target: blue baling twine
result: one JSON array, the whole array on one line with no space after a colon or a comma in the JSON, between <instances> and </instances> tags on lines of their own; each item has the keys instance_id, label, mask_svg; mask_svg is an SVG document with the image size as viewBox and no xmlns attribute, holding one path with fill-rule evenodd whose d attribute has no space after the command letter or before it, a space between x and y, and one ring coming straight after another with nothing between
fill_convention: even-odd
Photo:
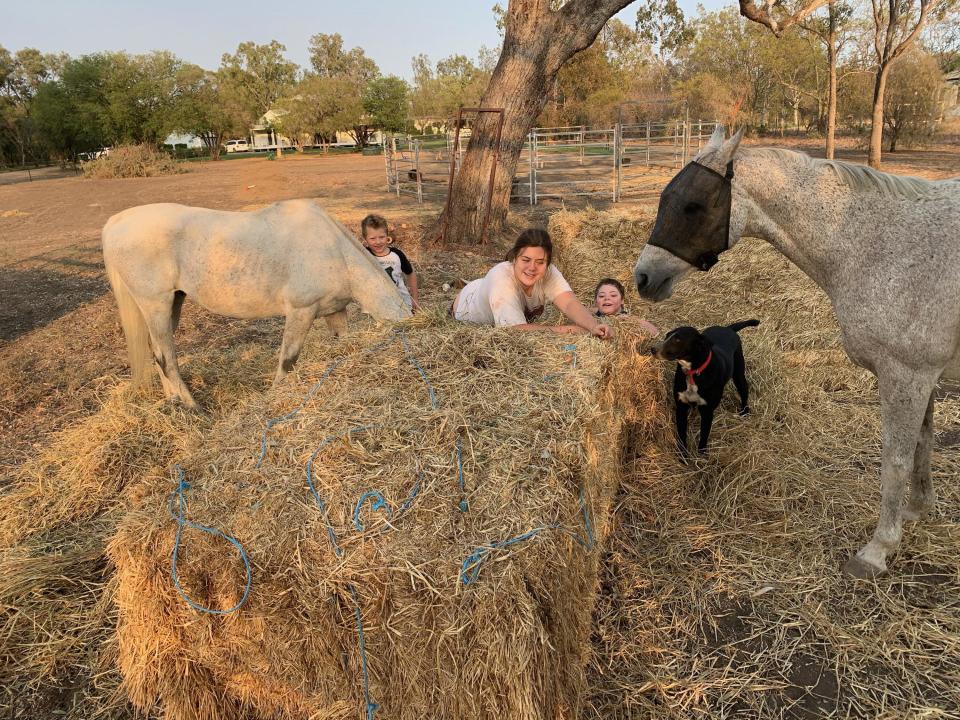
<instances>
[{"instance_id":1,"label":"blue baling twine","mask_svg":"<svg viewBox=\"0 0 960 720\"><path fill-rule=\"evenodd\" d=\"M466 498L463 466L462 457L462 437L458 436L455 447L456 451L456 456L458 471L458 482L461 495L461 499L458 507L461 512L467 512L469 508L469 504Z\"/></svg>"},{"instance_id":2,"label":"blue baling twine","mask_svg":"<svg viewBox=\"0 0 960 720\"><path fill-rule=\"evenodd\" d=\"M353 516L353 521L356 529L362 532L365 528L363 524L360 520L360 515L363 505L368 499L372 501L370 507L371 512L384 509L388 516L392 517L393 512L387 503L381 492L374 490L370 490L363 493L360 497L356 505Z\"/></svg>"},{"instance_id":3,"label":"blue baling twine","mask_svg":"<svg viewBox=\"0 0 960 720\"><path fill-rule=\"evenodd\" d=\"M545 530L557 530L570 536L579 544L589 550L595 544L586 506L584 493L582 490L580 497L585 528L585 538L557 524L544 525L508 539L477 548L462 562L460 580L465 586L477 582L483 562L490 553L530 539Z\"/></svg>"},{"instance_id":4,"label":"blue baling twine","mask_svg":"<svg viewBox=\"0 0 960 720\"><path fill-rule=\"evenodd\" d=\"M185 479L185 474L181 466L175 465L178 475L178 487L170 496L168 500L168 511L177 523L177 529L172 556L171 573L174 584L179 593L190 607L201 612L217 615L226 615L234 612L244 605L248 598L252 584L252 572L250 562L246 553L239 541L217 529L194 523L185 519L186 505L184 494L186 490L190 489L190 485ZM226 540L236 547L239 552L245 566L246 578L245 587L241 598L237 604L228 610L218 610L205 607L193 601L182 588L177 571L178 554L183 530L186 527L208 533ZM174 513L173 506L174 495L178 500L178 512Z\"/></svg>"},{"instance_id":5,"label":"blue baling twine","mask_svg":"<svg viewBox=\"0 0 960 720\"><path fill-rule=\"evenodd\" d=\"M420 491L424 476L423 470L418 467L418 477L417 481L411 489L407 499L401 505L398 510L398 514L401 514L407 510L413 503Z\"/></svg>"},{"instance_id":6,"label":"blue baling twine","mask_svg":"<svg viewBox=\"0 0 960 720\"><path fill-rule=\"evenodd\" d=\"M364 679L364 691L367 720L373 720L376 711L380 705L370 700L369 681L369 674L367 664L364 633L359 602L355 587L351 584L349 588L355 604L355 614L358 633L363 675Z\"/></svg>"},{"instance_id":7,"label":"blue baling twine","mask_svg":"<svg viewBox=\"0 0 960 720\"><path fill-rule=\"evenodd\" d=\"M305 466L307 483L320 509L327 528L328 536L335 553L339 557L343 557L343 551L337 541L335 532L329 518L327 507L317 490L313 481L312 470L314 460L323 448L339 438L348 437L353 433L362 432L378 427L378 425L368 425L352 428L344 433L330 436L324 439L310 457Z\"/></svg>"},{"instance_id":8,"label":"blue baling twine","mask_svg":"<svg viewBox=\"0 0 960 720\"><path fill-rule=\"evenodd\" d=\"M401 331L396 331L410 363L417 369L427 388L433 410L438 408L438 404L434 390L425 372L416 359L410 349L405 337Z\"/></svg>"},{"instance_id":9,"label":"blue baling twine","mask_svg":"<svg viewBox=\"0 0 960 720\"><path fill-rule=\"evenodd\" d=\"M316 393L332 372L350 357L344 356L332 362L319 379L305 396L299 406L293 410L283 415L268 420L266 424L261 442L261 451L255 467L260 468L267 452L268 440L268 433L275 425L285 422L299 414L308 402ZM378 351L393 341L393 336L372 347L364 350L362 354L368 354Z\"/></svg>"},{"instance_id":10,"label":"blue baling twine","mask_svg":"<svg viewBox=\"0 0 960 720\"><path fill-rule=\"evenodd\" d=\"M564 351L572 353L570 361L570 367L574 369L577 367L577 356L576 351L578 347L574 344L569 344L562 347ZM548 382L562 377L560 373L551 373L543 377L543 382Z\"/></svg>"}]
</instances>

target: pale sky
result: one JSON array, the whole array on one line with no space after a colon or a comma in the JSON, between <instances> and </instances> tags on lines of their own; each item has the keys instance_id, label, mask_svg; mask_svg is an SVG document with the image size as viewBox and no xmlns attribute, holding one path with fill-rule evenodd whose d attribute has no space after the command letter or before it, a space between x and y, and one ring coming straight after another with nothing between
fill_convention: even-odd
<instances>
[{"instance_id":1,"label":"pale sky","mask_svg":"<svg viewBox=\"0 0 960 720\"><path fill-rule=\"evenodd\" d=\"M4 3L0 31L0 45L13 52L24 47L35 47L44 52L66 52L73 56L108 50L123 50L135 54L164 49L210 70L219 66L223 52L234 52L241 42L251 40L259 44L275 39L287 46L286 57L302 67L309 67L308 40L315 33L341 33L346 47L360 46L376 61L382 72L411 79L411 57L424 52L434 61L458 52L474 58L481 45L497 47L500 41L491 9L497 0L312 0L291 0L275 3L244 0L167 0L162 3L139 0L24 0ZM620 12L619 18L632 25L637 3ZM686 14L695 15L697 0L679 0ZM729 4L722 0L703 0L709 10Z\"/></svg>"}]
</instances>

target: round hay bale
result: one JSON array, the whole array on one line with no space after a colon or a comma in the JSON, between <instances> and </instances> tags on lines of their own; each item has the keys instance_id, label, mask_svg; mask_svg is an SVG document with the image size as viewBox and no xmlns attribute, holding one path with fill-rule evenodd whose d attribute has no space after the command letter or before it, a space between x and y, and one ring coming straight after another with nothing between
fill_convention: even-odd
<instances>
[{"instance_id":1,"label":"round hay bale","mask_svg":"<svg viewBox=\"0 0 960 720\"><path fill-rule=\"evenodd\" d=\"M319 382L289 385L262 399L250 401L210 430L205 447L183 459L185 520L218 529L240 541L252 567L252 590L240 610L224 616L192 610L171 582L170 567L177 535L175 484L168 476L151 476L141 506L124 518L108 550L117 570L119 661L126 691L136 706L177 720L257 716L354 717L365 707L383 718L459 717L555 718L576 716L583 702L593 608L611 504L629 456L664 434L666 426L659 367L633 349L639 336L629 318L621 323L618 343L472 328L424 313L405 324L403 334L360 332L311 351L299 374ZM185 528L177 548L179 580L192 601L211 609L229 609L243 600L246 570L236 550L221 538Z\"/></svg>"}]
</instances>

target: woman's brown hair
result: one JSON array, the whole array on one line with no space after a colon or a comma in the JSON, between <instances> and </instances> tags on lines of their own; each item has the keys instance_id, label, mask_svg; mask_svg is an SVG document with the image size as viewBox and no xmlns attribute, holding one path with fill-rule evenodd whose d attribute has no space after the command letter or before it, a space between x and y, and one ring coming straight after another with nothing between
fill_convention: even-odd
<instances>
[{"instance_id":1,"label":"woman's brown hair","mask_svg":"<svg viewBox=\"0 0 960 720\"><path fill-rule=\"evenodd\" d=\"M506 260L512 262L516 259L522 250L528 247L542 247L545 251L547 264L551 264L552 254L552 241L547 231L539 228L528 228L519 235L513 247L506 255Z\"/></svg>"}]
</instances>

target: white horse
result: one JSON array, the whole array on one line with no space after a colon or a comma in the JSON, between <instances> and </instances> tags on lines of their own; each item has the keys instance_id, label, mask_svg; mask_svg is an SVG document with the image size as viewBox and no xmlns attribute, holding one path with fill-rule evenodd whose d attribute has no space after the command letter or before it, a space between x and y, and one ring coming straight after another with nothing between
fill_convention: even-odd
<instances>
[{"instance_id":1,"label":"white horse","mask_svg":"<svg viewBox=\"0 0 960 720\"><path fill-rule=\"evenodd\" d=\"M960 181L932 181L886 174L861 165L812 159L803 154L780 149L737 150L742 132L724 143L724 128L718 128L708 145L663 191L654 230L635 267L635 279L641 295L657 302L671 295L674 281L694 269L706 270L744 235L766 239L811 278L828 294L840 325L844 348L853 362L873 372L879 380L883 435L880 519L872 539L845 564L845 571L857 577L872 577L886 571L886 557L900 545L903 521L919 519L932 510L937 497L929 476L935 387L941 377L960 378ZM901 507L908 479L913 486L906 507Z\"/></svg>"},{"instance_id":2,"label":"white horse","mask_svg":"<svg viewBox=\"0 0 960 720\"><path fill-rule=\"evenodd\" d=\"M135 385L145 380L152 355L168 398L180 400L186 407L197 407L179 372L173 337L186 295L213 313L240 318L258 318L282 315L286 318L275 385L292 369L315 317L322 315L335 335L346 329L346 306L352 299L377 320L399 320L411 315L394 284L372 257L344 226L310 200L293 200L275 204L254 212L228 212L170 204L154 204L131 208L109 218L102 232L102 245L106 271L119 307L121 323L126 337Z\"/></svg>"}]
</instances>

